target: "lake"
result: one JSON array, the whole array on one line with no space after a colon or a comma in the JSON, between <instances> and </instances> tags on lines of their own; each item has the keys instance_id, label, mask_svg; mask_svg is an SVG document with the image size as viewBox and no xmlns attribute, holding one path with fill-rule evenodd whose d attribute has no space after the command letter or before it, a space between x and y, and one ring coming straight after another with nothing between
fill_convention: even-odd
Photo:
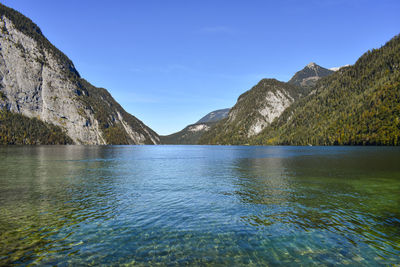
<instances>
[{"instance_id":1,"label":"lake","mask_svg":"<svg viewBox=\"0 0 400 267\"><path fill-rule=\"evenodd\" d=\"M374 266L400 263L400 148L384 147L266 147L232 146L4 146L0 148L0 265L26 265L30 264L51 265L184 265L253 265L257 266L276 265L295 266L302 265L328 265Z\"/></svg>"}]
</instances>

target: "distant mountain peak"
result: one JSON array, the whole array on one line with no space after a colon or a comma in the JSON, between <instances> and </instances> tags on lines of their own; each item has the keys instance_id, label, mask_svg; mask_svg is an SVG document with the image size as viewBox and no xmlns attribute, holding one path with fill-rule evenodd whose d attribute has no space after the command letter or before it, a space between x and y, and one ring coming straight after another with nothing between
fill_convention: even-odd
<instances>
[{"instance_id":1,"label":"distant mountain peak","mask_svg":"<svg viewBox=\"0 0 400 267\"><path fill-rule=\"evenodd\" d=\"M221 120L227 117L230 110L230 108L225 108L227 109L222 109L213 111L209 113L202 118L197 122L195 123L203 123L216 122Z\"/></svg>"},{"instance_id":2,"label":"distant mountain peak","mask_svg":"<svg viewBox=\"0 0 400 267\"><path fill-rule=\"evenodd\" d=\"M319 66L315 63L313 62L311 62L305 67L312 68L321 67Z\"/></svg>"},{"instance_id":3,"label":"distant mountain peak","mask_svg":"<svg viewBox=\"0 0 400 267\"><path fill-rule=\"evenodd\" d=\"M303 69L297 72L296 73L288 82L288 83L300 86L307 87L311 87L315 85L317 81L318 80L323 77L327 76L333 73L334 71L322 67L313 62L310 62L312 63L307 64Z\"/></svg>"},{"instance_id":4,"label":"distant mountain peak","mask_svg":"<svg viewBox=\"0 0 400 267\"><path fill-rule=\"evenodd\" d=\"M163 144L197 144L203 133L209 131L215 124L223 119L227 118L230 110L230 107L225 109L221 109L213 111L207 114L194 124L189 125L182 130L178 132L165 136L161 136L161 140Z\"/></svg>"}]
</instances>

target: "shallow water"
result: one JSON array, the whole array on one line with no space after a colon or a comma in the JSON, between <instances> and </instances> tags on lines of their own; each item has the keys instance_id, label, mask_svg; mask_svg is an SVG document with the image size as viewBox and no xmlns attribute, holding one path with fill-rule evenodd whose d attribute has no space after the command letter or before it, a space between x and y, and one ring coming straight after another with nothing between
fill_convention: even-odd
<instances>
[{"instance_id":1,"label":"shallow water","mask_svg":"<svg viewBox=\"0 0 400 267\"><path fill-rule=\"evenodd\" d=\"M281 147L197 146L55 146L21 147L0 147L0 265L20 264L61 265L131 265L242 265L332 265L341 264L369 266L400 263L400 149L383 147Z\"/></svg>"}]
</instances>

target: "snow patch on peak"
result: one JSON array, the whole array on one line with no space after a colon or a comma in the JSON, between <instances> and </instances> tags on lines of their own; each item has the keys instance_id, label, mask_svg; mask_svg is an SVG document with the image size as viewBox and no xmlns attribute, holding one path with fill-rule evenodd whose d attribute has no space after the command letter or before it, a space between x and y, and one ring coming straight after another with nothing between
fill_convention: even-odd
<instances>
[{"instance_id":1,"label":"snow patch on peak","mask_svg":"<svg viewBox=\"0 0 400 267\"><path fill-rule=\"evenodd\" d=\"M348 63L347 65L346 65L339 67L333 67L328 70L336 71L340 70L342 68L350 66Z\"/></svg>"}]
</instances>

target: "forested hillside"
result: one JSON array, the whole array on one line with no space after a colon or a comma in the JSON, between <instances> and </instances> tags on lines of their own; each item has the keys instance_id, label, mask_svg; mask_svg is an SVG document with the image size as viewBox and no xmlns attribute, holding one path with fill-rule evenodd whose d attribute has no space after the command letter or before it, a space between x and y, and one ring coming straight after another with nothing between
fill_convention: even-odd
<instances>
[{"instance_id":1,"label":"forested hillside","mask_svg":"<svg viewBox=\"0 0 400 267\"><path fill-rule=\"evenodd\" d=\"M20 145L24 144L28 145L43 144L50 145L59 144L72 144L73 141L63 132L61 128L51 124L43 122L36 118L29 118L20 114L16 114L5 110L0 110L0 145L11 144Z\"/></svg>"},{"instance_id":2,"label":"forested hillside","mask_svg":"<svg viewBox=\"0 0 400 267\"><path fill-rule=\"evenodd\" d=\"M180 131L169 135L164 136L160 136L161 143L164 144L198 144L199 140L203 134L209 130L219 121L227 117L230 109L228 108L226 109L222 109L213 111L207 114L194 124L190 124Z\"/></svg>"},{"instance_id":3,"label":"forested hillside","mask_svg":"<svg viewBox=\"0 0 400 267\"><path fill-rule=\"evenodd\" d=\"M352 66L343 68L331 75L318 81L311 94L295 103L259 135L250 140L251 144L324 145L400 145L400 37L396 36L382 47L367 52Z\"/></svg>"},{"instance_id":4,"label":"forested hillside","mask_svg":"<svg viewBox=\"0 0 400 267\"><path fill-rule=\"evenodd\" d=\"M216 124L216 122L209 122L205 123L198 123L189 125L180 131L166 136L160 136L161 142L163 144L183 144L187 145L192 144L190 145L198 144L198 142L202 135L208 131L209 131L212 126Z\"/></svg>"}]
</instances>

